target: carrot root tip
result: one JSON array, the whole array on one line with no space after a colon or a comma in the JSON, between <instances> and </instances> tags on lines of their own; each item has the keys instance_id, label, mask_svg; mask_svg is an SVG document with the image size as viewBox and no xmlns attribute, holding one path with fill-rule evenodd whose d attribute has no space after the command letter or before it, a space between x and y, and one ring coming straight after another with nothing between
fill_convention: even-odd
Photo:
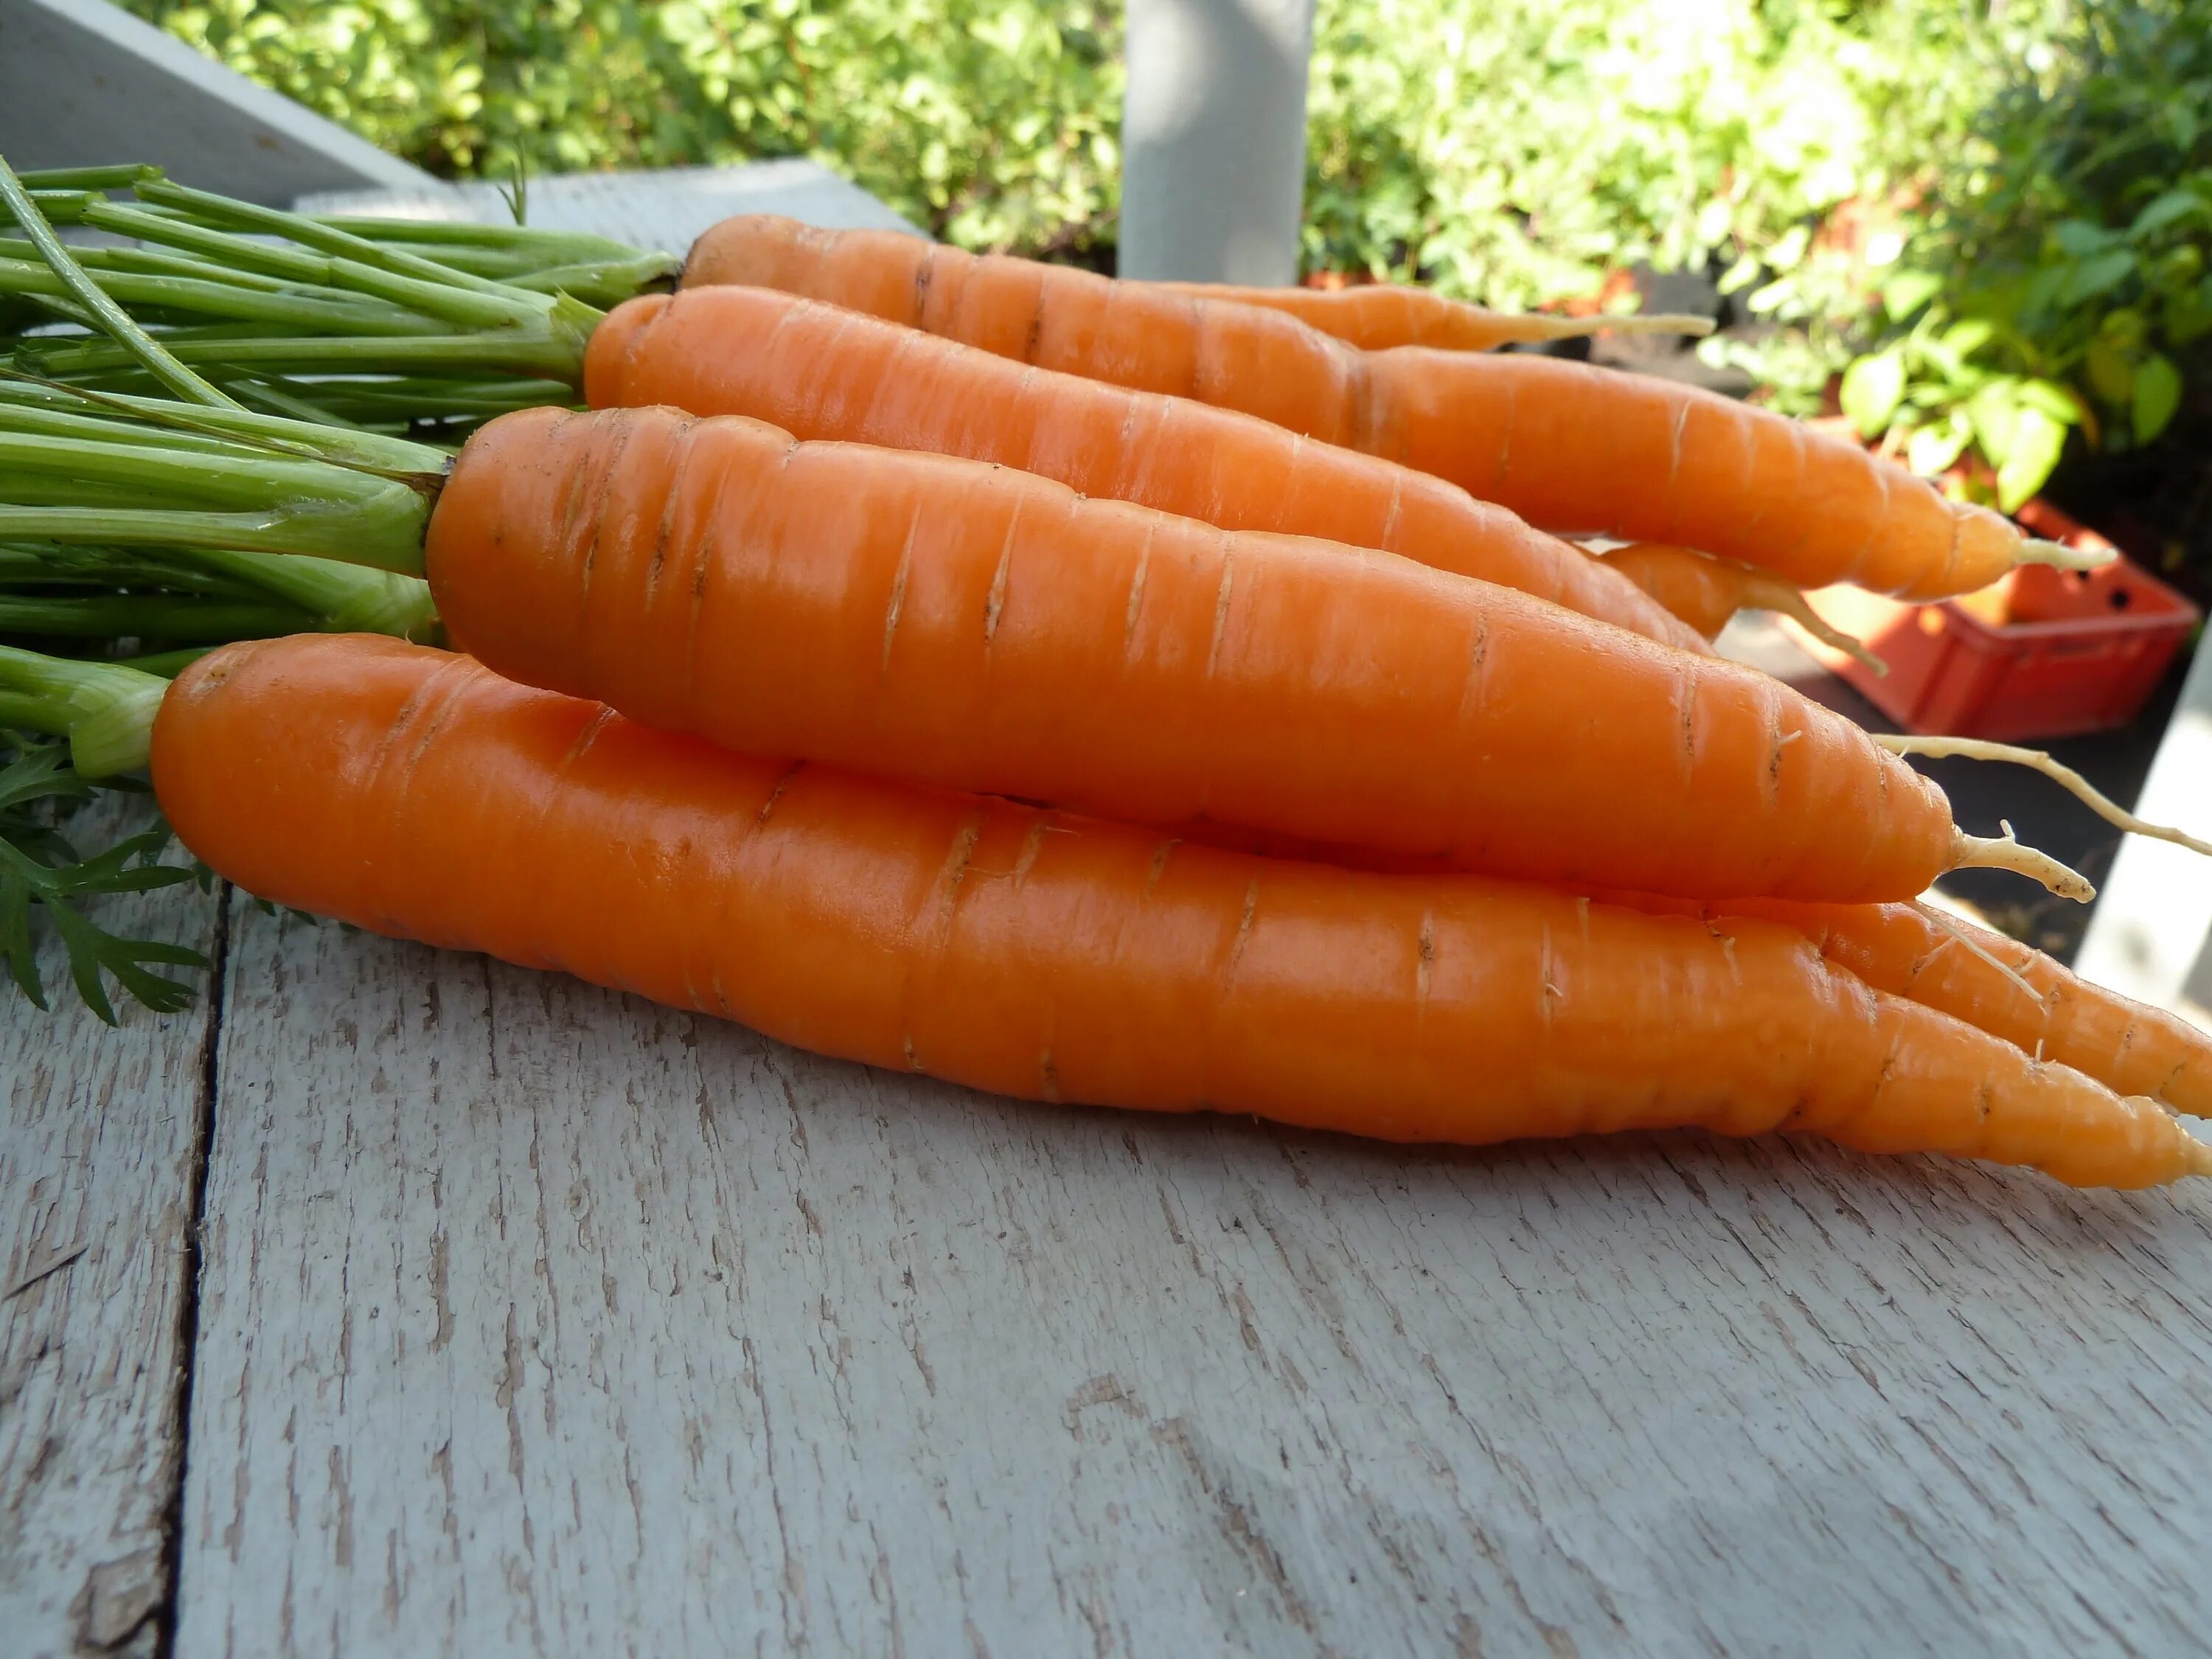
<instances>
[{"instance_id":1,"label":"carrot root tip","mask_svg":"<svg viewBox=\"0 0 2212 1659\"><path fill-rule=\"evenodd\" d=\"M2118 555L2112 549L2077 549L2061 543L2037 538L2025 538L2017 555L2015 562L2039 564L2068 570L2092 570L2114 562Z\"/></svg>"},{"instance_id":2,"label":"carrot root tip","mask_svg":"<svg viewBox=\"0 0 2212 1659\"><path fill-rule=\"evenodd\" d=\"M2053 894L2085 903L2094 898L2096 888L2078 872L2042 852L2018 842L2007 825L2003 836L1995 838L1978 837L1954 830L1952 869L1989 868L2008 870L2037 881Z\"/></svg>"}]
</instances>

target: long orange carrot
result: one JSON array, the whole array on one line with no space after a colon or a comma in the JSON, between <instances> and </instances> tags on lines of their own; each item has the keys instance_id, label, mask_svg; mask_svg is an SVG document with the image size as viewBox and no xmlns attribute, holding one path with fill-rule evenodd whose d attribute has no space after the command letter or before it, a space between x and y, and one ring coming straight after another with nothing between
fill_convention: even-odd
<instances>
[{"instance_id":1,"label":"long orange carrot","mask_svg":"<svg viewBox=\"0 0 2212 1659\"><path fill-rule=\"evenodd\" d=\"M88 417L66 438L0 433L0 501L21 482L38 503L0 507L0 537L338 553L426 574L448 634L509 677L606 702L653 726L694 731L747 752L791 755L1161 824L1203 818L1516 874L1703 897L1903 898L1960 863L2002 865L2086 896L2086 883L2022 848L1960 835L1939 792L1847 721L1756 671L1669 649L1519 593L1374 551L1216 527L1073 492L1028 473L933 453L797 441L762 422L651 409L574 415L541 408L487 425L441 481L442 453L379 441L374 471L294 459L320 429L262 421L285 455L214 446L169 455L153 441L94 441ZM56 507L71 488L94 499Z\"/></svg>"},{"instance_id":2,"label":"long orange carrot","mask_svg":"<svg viewBox=\"0 0 2212 1659\"><path fill-rule=\"evenodd\" d=\"M1449 299L1425 289L1402 283L1366 283L1329 291L1308 287L1260 288L1206 283L1158 282L1145 285L1160 292L1209 302L1250 305L1287 313L1307 325L1364 349L1384 349L1409 345L1480 352L1508 344L1558 342L1599 333L1704 335L1711 331L1712 321L1706 317L1664 313L1601 314L1579 318L1537 313L1506 313Z\"/></svg>"},{"instance_id":3,"label":"long orange carrot","mask_svg":"<svg viewBox=\"0 0 2212 1659\"><path fill-rule=\"evenodd\" d=\"M1820 640L1856 658L1879 673L1887 673L1887 664L1856 639L1833 628L1811 609L1800 589L1765 573L1685 548L1655 543L1635 543L1606 551L1602 562L1625 576L1705 640L1712 641L1740 610L1770 610L1787 616Z\"/></svg>"},{"instance_id":4,"label":"long orange carrot","mask_svg":"<svg viewBox=\"0 0 2212 1659\"><path fill-rule=\"evenodd\" d=\"M2026 538L2007 520L1980 507L1953 502L1905 470L1789 418L1681 385L1532 355L1400 350L1364 353L1277 312L1200 301L1079 270L995 256L976 257L890 232L823 232L769 216L745 216L714 227L694 245L683 276L685 287L732 283L773 287L868 313L1038 366L1241 410L1313 437L1395 459L1442 477L1551 531L1679 544L1774 572L1803 589L1844 580L1914 598L1936 598L1984 586L2026 558L2069 562L2077 556Z\"/></svg>"},{"instance_id":5,"label":"long orange carrot","mask_svg":"<svg viewBox=\"0 0 2212 1659\"><path fill-rule=\"evenodd\" d=\"M510 678L607 702L651 725L698 732L743 751L793 755L1159 824L1208 818L1516 874L1703 897L1908 898L1970 854L1938 791L1843 719L1756 671L1662 648L1515 592L1325 543L1228 532L1112 501L1085 501L1043 478L936 455L793 441L762 423L647 409L580 417L543 410L506 416L479 433L460 457L429 525L426 574L452 636Z\"/></svg>"},{"instance_id":6,"label":"long orange carrot","mask_svg":"<svg viewBox=\"0 0 2212 1659\"><path fill-rule=\"evenodd\" d=\"M2138 1186L2212 1172L2212 1154L2151 1102L2126 1099L1919 1006L1880 994L1832 968L1793 930L1745 922L1726 948L1693 919L1648 916L1478 878L1383 877L1192 848L1127 828L726 752L633 725L599 706L504 683L470 661L372 636L310 636L224 647L185 672L161 702L151 739L156 793L186 847L251 892L372 929L551 969L744 1024L813 1050L1029 1098L1166 1110L1218 1109L1397 1140L1467 1142L1692 1124L1736 1135L1802 1129L1872 1152L1933 1151L2035 1166L2076 1184Z\"/></svg>"},{"instance_id":7,"label":"long orange carrot","mask_svg":"<svg viewBox=\"0 0 2212 1659\"><path fill-rule=\"evenodd\" d=\"M763 288L705 287L675 296L647 295L620 306L594 331L586 361L584 391L594 407L666 404L697 414L742 415L764 420L802 439L850 441L965 456L1050 477L1085 495L1128 501L1231 528L1301 534L1398 553L1433 567L1508 586L1701 654L1705 643L1620 574L1434 477L1335 447L1310 443L1275 425L1220 408L1042 370L849 311Z\"/></svg>"},{"instance_id":8,"label":"long orange carrot","mask_svg":"<svg viewBox=\"0 0 2212 1659\"><path fill-rule=\"evenodd\" d=\"M1829 904L1753 898L1709 904L1594 885L1577 892L1577 899L1657 915L1699 918L1721 939L1729 939L1741 917L1789 927L1802 935L1831 963L1878 991L1920 1003L2033 1054L2067 1066L2119 1093L2152 1097L2174 1110L2212 1117L2212 1036L2180 1019L2079 978L2057 962L2025 945L1915 902ZM1436 878L1450 872L1437 861L1376 854L1370 850L1217 824L1178 825L1178 835L1219 849L1382 873Z\"/></svg>"},{"instance_id":9,"label":"long orange carrot","mask_svg":"<svg viewBox=\"0 0 2212 1659\"><path fill-rule=\"evenodd\" d=\"M1954 1017L2037 1057L2063 1064L2123 1094L2152 1097L2175 1110L2212 1116L2212 1037L2176 1018L2079 978L2049 956L1998 933L1914 903L1832 905L1753 899L1714 907L1601 889L1590 895L1595 900L1656 914L1697 915L1725 935L1741 916L1785 926L1802 934L1831 962L1881 993L1903 997Z\"/></svg>"}]
</instances>

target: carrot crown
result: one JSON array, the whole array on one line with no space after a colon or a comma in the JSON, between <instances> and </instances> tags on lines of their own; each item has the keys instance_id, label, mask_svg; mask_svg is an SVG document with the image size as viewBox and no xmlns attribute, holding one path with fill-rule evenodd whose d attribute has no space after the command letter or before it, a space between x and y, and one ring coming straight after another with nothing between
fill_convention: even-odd
<instances>
[{"instance_id":1,"label":"carrot crown","mask_svg":"<svg viewBox=\"0 0 2212 1659\"><path fill-rule=\"evenodd\" d=\"M450 458L442 450L404 441L239 410L198 408L148 398L106 397L0 379L0 541L131 547L202 547L253 553L307 555L417 576L422 570L422 536Z\"/></svg>"}]
</instances>

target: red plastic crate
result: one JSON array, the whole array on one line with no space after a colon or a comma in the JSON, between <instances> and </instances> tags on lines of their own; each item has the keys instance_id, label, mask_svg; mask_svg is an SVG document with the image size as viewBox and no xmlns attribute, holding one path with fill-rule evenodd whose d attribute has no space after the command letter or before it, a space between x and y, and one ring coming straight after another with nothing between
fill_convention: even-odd
<instances>
[{"instance_id":1,"label":"red plastic crate","mask_svg":"<svg viewBox=\"0 0 2212 1659\"><path fill-rule=\"evenodd\" d=\"M2067 572L2040 566L2023 566L1989 588L1936 604L1915 605L1843 586L1808 594L1814 610L1832 625L1862 640L1890 666L1884 678L1788 624L1797 642L1909 732L2002 740L2047 739L2122 726L2131 721L2202 617L2193 603L2124 556L2092 572ZM2108 549L2111 544L2043 502L2033 502L2018 516L2035 534L2082 548Z\"/></svg>"}]
</instances>

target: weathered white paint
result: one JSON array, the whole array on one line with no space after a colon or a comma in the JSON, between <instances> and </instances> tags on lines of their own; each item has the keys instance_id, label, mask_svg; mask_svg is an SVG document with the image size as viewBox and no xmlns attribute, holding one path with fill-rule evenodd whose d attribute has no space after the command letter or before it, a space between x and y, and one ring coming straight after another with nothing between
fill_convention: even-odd
<instances>
[{"instance_id":1,"label":"weathered white paint","mask_svg":"<svg viewBox=\"0 0 2212 1659\"><path fill-rule=\"evenodd\" d=\"M153 1651L155 1612L165 1597L164 1522L179 1476L179 1343L193 1176L198 1168L208 1005L163 1019L131 1008L112 1031L67 998L59 949L44 952L55 1012L41 1015L9 986L0 986L0 1651L21 1656ZM210 948L216 908L215 899L191 887L103 905L97 914L107 926ZM86 822L82 840L94 846L123 819L108 811Z\"/></svg>"},{"instance_id":2,"label":"weathered white paint","mask_svg":"<svg viewBox=\"0 0 2212 1659\"><path fill-rule=\"evenodd\" d=\"M684 168L642 173L562 175L527 180L525 205L528 224L544 228L589 231L640 246L682 252L699 234L722 218L746 213L775 213L829 228L864 228L922 233L860 188L811 160L787 159L737 167ZM302 211L369 216L386 215L511 223L511 210L497 184L476 182L427 191L329 192L309 196L298 204Z\"/></svg>"},{"instance_id":3,"label":"weathered white paint","mask_svg":"<svg viewBox=\"0 0 2212 1659\"><path fill-rule=\"evenodd\" d=\"M1118 270L1133 277L1281 285L1297 278L1306 149L1306 91L1313 17L1313 0L1129 0L1127 18L1127 87L1121 135L1123 179L1118 244Z\"/></svg>"},{"instance_id":4,"label":"weathered white paint","mask_svg":"<svg viewBox=\"0 0 2212 1659\"><path fill-rule=\"evenodd\" d=\"M2212 1029L2212 861L2171 843L2133 836L2126 839L2101 893L2076 962L2086 976L2140 1000L2166 1007ZM2200 837L2212 838L2212 649L2200 645L2171 723L2159 747L2136 811L2152 822L2180 825Z\"/></svg>"},{"instance_id":5,"label":"weathered white paint","mask_svg":"<svg viewBox=\"0 0 2212 1659\"><path fill-rule=\"evenodd\" d=\"M2142 1653L2198 1650L2212 1507L2190 1450L2207 1437L2212 1234L2204 1196L2075 1194L2026 1175L1679 1137L1459 1153L1391 1149L1238 1123L1023 1107L800 1055L747 1033L554 978L261 915L235 909L186 1501L179 1652L1217 1654Z\"/></svg>"},{"instance_id":6,"label":"weathered white paint","mask_svg":"<svg viewBox=\"0 0 2212 1659\"><path fill-rule=\"evenodd\" d=\"M19 168L157 161L179 181L280 206L305 191L349 187L435 189L435 180L329 121L204 58L187 46L102 0L0 0L0 152Z\"/></svg>"}]
</instances>

